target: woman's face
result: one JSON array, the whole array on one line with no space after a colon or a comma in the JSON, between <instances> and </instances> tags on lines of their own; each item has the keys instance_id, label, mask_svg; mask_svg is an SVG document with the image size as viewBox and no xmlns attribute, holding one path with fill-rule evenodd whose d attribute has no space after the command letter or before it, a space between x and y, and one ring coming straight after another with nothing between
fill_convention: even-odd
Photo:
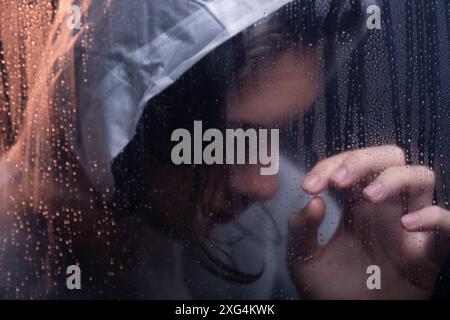
<instances>
[{"instance_id":1,"label":"woman's face","mask_svg":"<svg viewBox=\"0 0 450 320\"><path fill-rule=\"evenodd\" d=\"M252 77L250 82L244 76L237 80L228 100L226 111L227 128L238 128L244 125L243 129L264 127L270 130L281 126L294 116L305 112L315 99L317 83L315 54L312 49L308 52L300 54L294 51L288 51L280 55L271 63L261 67ZM270 198L278 190L278 175L261 175L259 163L255 165L213 165L205 168L208 172L207 177L206 188L203 192L204 203L195 203L203 208L207 207L206 213L212 222L228 220L240 214L252 200ZM157 165L152 169L153 174L149 178L149 201L152 205L152 211L156 211L168 222L175 226L181 215L185 215L193 211L195 207L190 196L194 187L194 168L190 166L178 166L170 165Z\"/></svg>"}]
</instances>

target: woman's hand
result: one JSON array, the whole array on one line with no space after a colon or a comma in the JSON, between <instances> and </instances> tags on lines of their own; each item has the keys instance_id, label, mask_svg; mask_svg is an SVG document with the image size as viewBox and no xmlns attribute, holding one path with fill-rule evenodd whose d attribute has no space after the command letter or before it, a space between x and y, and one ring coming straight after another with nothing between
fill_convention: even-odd
<instances>
[{"instance_id":1,"label":"woman's hand","mask_svg":"<svg viewBox=\"0 0 450 320\"><path fill-rule=\"evenodd\" d=\"M408 299L422 299L431 297L432 291L442 263L450 248L450 212L432 204L435 177L434 172L423 166L406 166L404 151L395 146L383 146L348 152L326 159L317 164L302 183L302 188L308 193L315 196L301 211L292 215L289 222L289 236L288 260L292 277L300 295L307 298L320 299L334 298L339 299L403 298ZM318 246L318 228L322 221L326 210L325 204L319 194L332 185L343 192L343 214L338 231L325 247ZM370 265L379 265L381 272L381 290L369 290L366 283L369 276L366 271Z\"/></svg>"}]
</instances>

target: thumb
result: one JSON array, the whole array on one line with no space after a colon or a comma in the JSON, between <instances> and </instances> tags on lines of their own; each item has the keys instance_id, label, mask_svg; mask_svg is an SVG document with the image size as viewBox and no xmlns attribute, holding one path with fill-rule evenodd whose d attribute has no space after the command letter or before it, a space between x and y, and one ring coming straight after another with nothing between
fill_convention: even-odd
<instances>
[{"instance_id":1,"label":"thumb","mask_svg":"<svg viewBox=\"0 0 450 320\"><path fill-rule=\"evenodd\" d=\"M321 248L318 241L318 229L324 218L326 209L324 201L321 197L313 197L303 209L291 215L289 219L289 232L288 259L292 262L297 262L306 263L314 257L320 254Z\"/></svg>"}]
</instances>

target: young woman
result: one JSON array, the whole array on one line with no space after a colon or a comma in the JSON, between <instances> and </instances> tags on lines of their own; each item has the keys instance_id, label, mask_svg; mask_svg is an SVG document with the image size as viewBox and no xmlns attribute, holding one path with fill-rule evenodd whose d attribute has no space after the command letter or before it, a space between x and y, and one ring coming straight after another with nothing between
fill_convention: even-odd
<instances>
[{"instance_id":1,"label":"young woman","mask_svg":"<svg viewBox=\"0 0 450 320\"><path fill-rule=\"evenodd\" d=\"M90 118L119 110L90 108L85 105L109 95L119 100L127 115L129 103L136 103L139 81L127 83L146 72L133 69L132 58L145 65L149 59L138 55L139 48L118 49L105 55L100 50L89 50L90 34L73 39L85 45L76 49L73 58L62 45L55 45L63 54L52 62L63 72L53 71L51 81L45 80L32 91L24 129L15 146L1 160L1 236L0 287L4 297L160 298L219 297L226 298L313 298L429 298L444 258L448 251L449 217L445 210L433 205L434 173L424 166L407 166L403 151L395 146L380 146L343 153L319 162L301 182L301 190L292 188L292 183L300 185L302 165L284 156L280 163L280 175L261 176L262 164L234 165L175 165L170 156L174 144L170 136L177 128L191 129L194 121L202 121L204 129L257 128L288 130L290 122L304 115L313 103L333 66L328 62L334 51L328 39L338 30L353 34L362 22L362 8L354 2L332 2L322 19L311 19L314 1L294 1L214 50L173 85L147 103L135 136L112 165L116 190L98 188L102 175L112 169L89 156L102 153L106 146L97 143ZM93 18L117 14L122 22L137 13L130 9L145 2L129 2L129 12L118 2L105 7L94 7L89 13ZM71 264L80 264L84 284L81 291L70 291L65 287L66 267ZM366 268L377 265L382 273L381 290L368 290ZM334 200L322 192L331 187L342 192L342 213L336 212ZM141 45L148 35L128 32L106 37L113 42L135 37ZM335 225L324 235L317 231L325 216ZM170 17L171 11L184 11L167 4L158 17ZM105 24L89 24L97 36L108 29ZM304 199L292 206L292 192ZM90 60L104 63L93 69ZM102 70L114 70L101 79ZM83 142L92 144L86 150L79 142ZM276 203L260 202L275 197ZM119 122L135 121L124 116ZM64 33L55 41L64 43ZM96 39L106 46L107 39ZM288 218L289 210L298 210ZM203 274L207 270L213 277Z\"/></svg>"}]
</instances>

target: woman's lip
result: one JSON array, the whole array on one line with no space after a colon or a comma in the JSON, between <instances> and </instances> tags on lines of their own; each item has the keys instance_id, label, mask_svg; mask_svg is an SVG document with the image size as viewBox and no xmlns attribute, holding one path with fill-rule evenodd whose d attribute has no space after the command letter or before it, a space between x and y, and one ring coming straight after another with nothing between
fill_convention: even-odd
<instances>
[{"instance_id":1,"label":"woman's lip","mask_svg":"<svg viewBox=\"0 0 450 320\"><path fill-rule=\"evenodd\" d=\"M247 208L242 208L238 209L234 208L235 209L226 210L214 211L212 212L212 216L210 220L210 225L222 224L230 222L239 217Z\"/></svg>"},{"instance_id":2,"label":"woman's lip","mask_svg":"<svg viewBox=\"0 0 450 320\"><path fill-rule=\"evenodd\" d=\"M227 202L231 204L224 209L211 210L212 214L211 219L212 223L225 223L237 218L247 210L253 201L250 197L243 196L241 195L237 195L231 192L228 192L229 196Z\"/></svg>"}]
</instances>

